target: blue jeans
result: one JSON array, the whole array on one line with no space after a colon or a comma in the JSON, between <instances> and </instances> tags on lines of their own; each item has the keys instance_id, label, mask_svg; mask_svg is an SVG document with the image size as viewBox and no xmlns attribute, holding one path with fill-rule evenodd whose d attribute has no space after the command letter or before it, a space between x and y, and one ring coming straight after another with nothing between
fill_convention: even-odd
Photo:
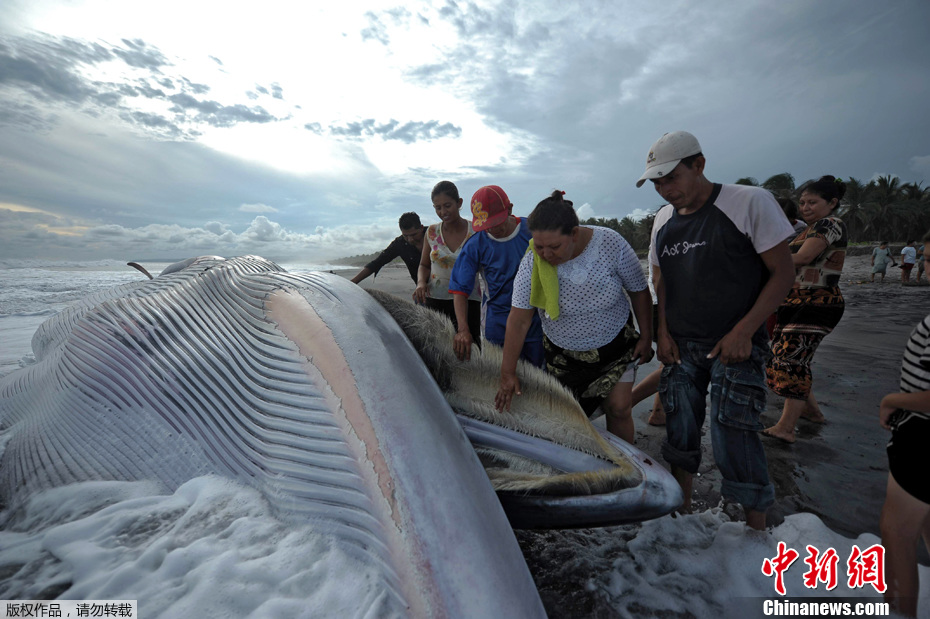
<instances>
[{"instance_id":1,"label":"blue jeans","mask_svg":"<svg viewBox=\"0 0 930 619\"><path fill-rule=\"evenodd\" d=\"M769 479L766 456L758 433L764 428L759 418L765 407L765 362L769 354L768 348L755 337L750 359L725 366L718 358L706 359L714 345L690 341L677 341L681 362L663 367L659 390L662 404L666 412L667 439L662 445L662 454L666 461L692 474L697 473L701 459L701 433L706 411L706 396L710 385L711 405L710 431L715 460L723 478L721 493L725 498L739 503L749 510L765 511L774 503L774 488Z\"/></svg>"}]
</instances>

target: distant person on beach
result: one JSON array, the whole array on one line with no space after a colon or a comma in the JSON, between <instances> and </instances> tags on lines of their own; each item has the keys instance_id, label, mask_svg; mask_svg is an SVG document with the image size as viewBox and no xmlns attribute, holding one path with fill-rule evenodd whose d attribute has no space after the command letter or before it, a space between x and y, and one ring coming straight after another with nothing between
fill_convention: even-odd
<instances>
[{"instance_id":1,"label":"distant person on beach","mask_svg":"<svg viewBox=\"0 0 930 619\"><path fill-rule=\"evenodd\" d=\"M903 358L899 392L887 394L881 401L879 415L881 426L893 432L887 447L889 471L885 501L880 518L881 541L885 549L885 572L887 588L883 596L893 611L905 616L916 617L919 588L917 557L917 545L921 536L930 551L930 483L926 474L924 457L930 437L930 314L912 332L906 345ZM930 247L930 237L925 237L925 248Z\"/></svg>"},{"instance_id":2,"label":"distant person on beach","mask_svg":"<svg viewBox=\"0 0 930 619\"><path fill-rule=\"evenodd\" d=\"M406 212L400 218L398 224L402 235L397 237L373 260L366 265L350 280L356 285L371 275L377 275L381 268L399 256L407 267L413 282L417 282L417 273L423 246L426 227L422 225L418 214L414 212Z\"/></svg>"},{"instance_id":3,"label":"distant person on beach","mask_svg":"<svg viewBox=\"0 0 930 619\"><path fill-rule=\"evenodd\" d=\"M917 253L915 245L915 240L908 240L906 245L901 249L902 262L901 269L902 283L910 283L910 273L917 261Z\"/></svg>"},{"instance_id":4,"label":"distant person on beach","mask_svg":"<svg viewBox=\"0 0 930 619\"><path fill-rule=\"evenodd\" d=\"M920 284L921 276L925 272L925 268L926 246L922 245L917 248L916 277L916 282L918 285Z\"/></svg>"},{"instance_id":5,"label":"distant person on beach","mask_svg":"<svg viewBox=\"0 0 930 619\"><path fill-rule=\"evenodd\" d=\"M521 263L514 282L512 308L507 321L500 386L494 402L499 411L509 410L513 396L522 394L516 373L517 361L533 317L538 314L542 322L547 370L574 393L585 413L590 417L599 406L605 414L607 430L632 444L635 436L631 410L631 393L637 364L646 363L652 358L651 299L646 280L635 252L620 234L608 228L580 225L571 201L565 200L561 191L556 191L537 205L527 220L533 239ZM633 325L630 306L642 331L638 334Z\"/></svg>"},{"instance_id":6,"label":"distant person on beach","mask_svg":"<svg viewBox=\"0 0 930 619\"><path fill-rule=\"evenodd\" d=\"M471 208L473 217L472 228L476 232L465 244L453 268L449 286L460 326L467 310L466 300L472 291L479 272L486 288L484 338L500 347L504 345L506 324L510 311L514 279L531 237L526 220L512 215L513 206L503 189L495 185L479 188L472 197ZM545 359L543 349L541 324L535 315L526 336L520 357L539 367L544 367ZM468 329L459 328L453 343L456 355L462 360L469 360L473 339Z\"/></svg>"},{"instance_id":7,"label":"distant person on beach","mask_svg":"<svg viewBox=\"0 0 930 619\"><path fill-rule=\"evenodd\" d=\"M692 483L701 461L701 437L708 386L712 391L710 428L716 463L723 478L721 493L725 499L742 504L748 527L765 529L765 514L775 497L759 432L763 427L759 419L765 407L764 362L768 355L768 338L763 323L781 302L791 285L793 269L786 240L793 230L771 193L759 187L714 184L704 176L706 161L696 137L682 131L664 134L649 150L645 171L637 183L638 188L649 179L668 204L658 211L653 225L650 258L654 270L659 309L658 358L664 365L659 390L666 417L667 440L661 449L686 497L681 511L691 511Z\"/></svg>"},{"instance_id":8,"label":"distant person on beach","mask_svg":"<svg viewBox=\"0 0 930 619\"><path fill-rule=\"evenodd\" d=\"M874 277L877 272L881 274L880 283L884 283L884 281L889 263L893 266L897 265L895 264L891 251L888 247L888 241L882 241L879 247L873 249L871 261L872 270L870 282L874 283Z\"/></svg>"},{"instance_id":9,"label":"distant person on beach","mask_svg":"<svg viewBox=\"0 0 930 619\"><path fill-rule=\"evenodd\" d=\"M795 442L795 429L798 419L802 417L815 423L824 423L824 418L812 390L811 360L822 339L833 330L844 313L845 302L839 287L839 281L845 260L848 237L845 223L833 214L845 194L846 186L840 179L827 175L802 187L799 203L801 216L810 225L789 244L796 273L794 285L778 309L771 350L773 355L767 369L767 383L772 392L785 398L782 415L777 423L764 431L765 435L789 443Z\"/></svg>"},{"instance_id":10,"label":"distant person on beach","mask_svg":"<svg viewBox=\"0 0 930 619\"><path fill-rule=\"evenodd\" d=\"M476 283L467 301L466 324L461 326L457 319L453 299L454 295L450 292L449 285L452 269L467 239L474 233L470 221L461 217L460 212L463 202L459 195L457 187L450 181L441 181L435 185L431 193L432 202L440 223L430 225L426 231L426 239L421 252L416 289L413 294L414 301L446 315L451 319L456 330L466 326L475 342L480 346L481 312L481 287Z\"/></svg>"}]
</instances>

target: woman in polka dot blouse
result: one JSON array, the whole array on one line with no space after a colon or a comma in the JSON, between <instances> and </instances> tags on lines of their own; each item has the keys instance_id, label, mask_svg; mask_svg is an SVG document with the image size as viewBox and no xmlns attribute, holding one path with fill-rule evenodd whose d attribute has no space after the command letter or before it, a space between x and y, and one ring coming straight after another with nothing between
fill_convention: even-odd
<instances>
[{"instance_id":1,"label":"woman in polka dot blouse","mask_svg":"<svg viewBox=\"0 0 930 619\"><path fill-rule=\"evenodd\" d=\"M633 249L617 232L604 227L581 226L570 201L564 199L564 192L556 191L537 205L527 220L533 239L515 278L511 311L507 321L500 386L495 402L498 411L509 410L512 397L522 393L516 374L517 360L534 312L538 310L543 328L547 370L573 391L586 413L591 417L599 407L607 417L607 429L631 444L634 439L631 395L636 366L652 359L651 297L643 271ZM631 307L642 332L638 333L632 323Z\"/></svg>"}]
</instances>

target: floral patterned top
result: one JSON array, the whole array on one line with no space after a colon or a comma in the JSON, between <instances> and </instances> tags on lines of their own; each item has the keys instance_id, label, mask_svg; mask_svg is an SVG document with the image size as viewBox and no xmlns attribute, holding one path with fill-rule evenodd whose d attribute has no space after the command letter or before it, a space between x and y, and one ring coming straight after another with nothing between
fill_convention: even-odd
<instances>
[{"instance_id":1,"label":"floral patterned top","mask_svg":"<svg viewBox=\"0 0 930 619\"><path fill-rule=\"evenodd\" d=\"M466 220L468 224L466 237L453 253L446 244L442 234L442 223L430 225L427 230L426 240L430 248L430 255L431 269L429 285L429 296L434 299L452 299L453 295L449 291L449 285L452 269L459 254L466 241L474 234L470 221ZM481 287L477 278L469 300L481 301Z\"/></svg>"},{"instance_id":2,"label":"floral patterned top","mask_svg":"<svg viewBox=\"0 0 930 619\"><path fill-rule=\"evenodd\" d=\"M789 244L792 253L796 253L808 238L821 238L827 243L827 247L809 264L797 267L794 288L814 289L821 288L837 288L844 263L848 239L847 230L845 224L841 219L834 217L827 217L817 221L810 225Z\"/></svg>"}]
</instances>

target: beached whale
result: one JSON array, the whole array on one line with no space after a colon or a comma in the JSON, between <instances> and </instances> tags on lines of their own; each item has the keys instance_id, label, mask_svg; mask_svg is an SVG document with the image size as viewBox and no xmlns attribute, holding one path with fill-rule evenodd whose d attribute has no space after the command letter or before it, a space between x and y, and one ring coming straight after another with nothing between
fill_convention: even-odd
<instances>
[{"instance_id":1,"label":"beached whale","mask_svg":"<svg viewBox=\"0 0 930 619\"><path fill-rule=\"evenodd\" d=\"M317 522L364 560L381 565L386 595L378 599L375 614L534 616L543 610L501 507L514 527L580 527L638 521L666 514L681 503L680 487L662 467L625 442L595 430L568 391L540 370L520 364L524 394L506 416L495 412L491 404L500 365L500 350L487 345L464 364L451 353L452 326L443 316L388 295L371 296L341 277L320 273L288 273L264 259L203 257L173 264L154 279L122 286L87 298L42 325L32 341L38 364L0 380L0 498L12 512L38 490L86 480L159 480L168 492L197 476L211 473L243 480L259 489L283 519Z\"/></svg>"},{"instance_id":2,"label":"beached whale","mask_svg":"<svg viewBox=\"0 0 930 619\"><path fill-rule=\"evenodd\" d=\"M359 595L358 616L483 616L538 617L546 614L510 526L482 466L439 388L395 321L364 290L337 276L316 273L290 274L264 259L203 257L169 269L160 276L89 297L41 325L32 342L37 363L0 380L0 497L11 528L29 498L44 489L91 480L157 480L169 493L195 477L212 474L233 478L258 488L281 520L314 524L360 562L376 566L379 582L355 583L349 576L343 586L378 590L378 595Z\"/></svg>"}]
</instances>

